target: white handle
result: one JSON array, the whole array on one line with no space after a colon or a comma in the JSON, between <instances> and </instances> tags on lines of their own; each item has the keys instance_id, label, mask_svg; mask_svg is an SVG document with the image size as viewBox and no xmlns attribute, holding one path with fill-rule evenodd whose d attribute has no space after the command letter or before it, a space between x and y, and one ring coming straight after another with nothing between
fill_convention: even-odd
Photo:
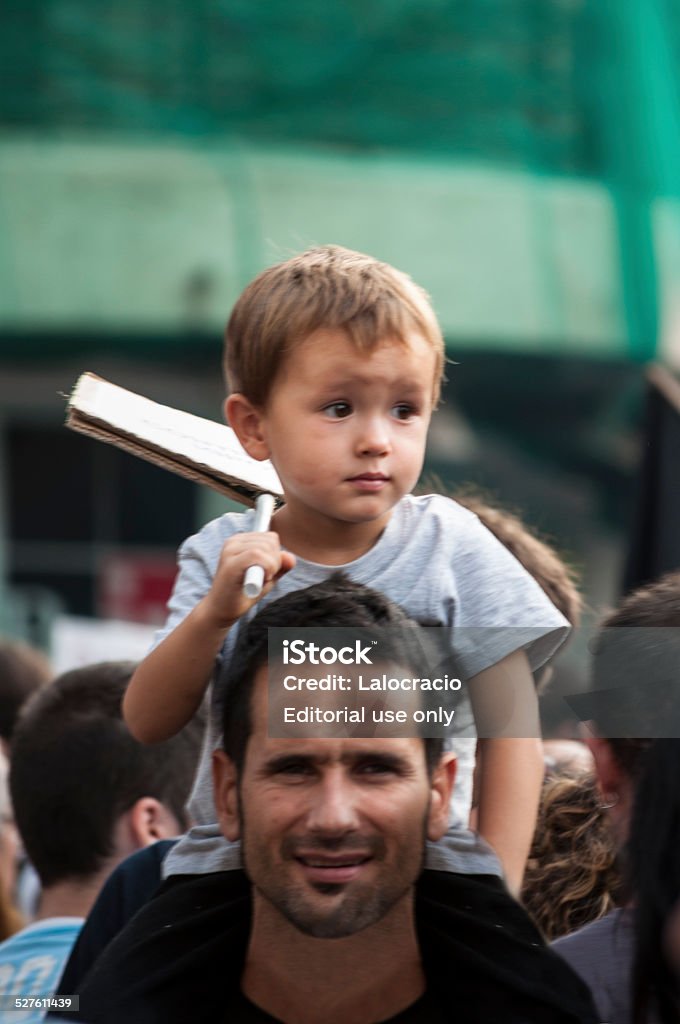
<instances>
[{"instance_id":1,"label":"white handle","mask_svg":"<svg viewBox=\"0 0 680 1024\"><path fill-rule=\"evenodd\" d=\"M244 577L243 592L247 598L252 599L258 597L264 584L264 570L261 566L253 565L248 568Z\"/></svg>"},{"instance_id":2,"label":"white handle","mask_svg":"<svg viewBox=\"0 0 680 1024\"><path fill-rule=\"evenodd\" d=\"M253 527L253 532L266 532L269 528L275 504L275 499L271 494L263 493L258 496L256 503L256 509ZM243 593L247 598L252 599L258 597L264 584L264 570L261 566L253 565L246 570L243 586Z\"/></svg>"}]
</instances>

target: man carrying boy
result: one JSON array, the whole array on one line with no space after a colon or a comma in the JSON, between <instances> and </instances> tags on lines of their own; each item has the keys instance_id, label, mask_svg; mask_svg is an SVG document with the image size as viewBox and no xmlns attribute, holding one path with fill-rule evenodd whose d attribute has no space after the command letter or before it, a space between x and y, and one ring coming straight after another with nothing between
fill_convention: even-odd
<instances>
[{"instance_id":1,"label":"man carrying boy","mask_svg":"<svg viewBox=\"0 0 680 1024\"><path fill-rule=\"evenodd\" d=\"M416 624L383 595L338 575L316 586L293 592L261 609L241 630L234 655L218 680L224 747L213 755L216 802L221 829L230 840L242 839L244 870L169 880L104 953L81 988L79 1018L94 1024L177 1024L228 1021L240 1024L373 1024L440 1024L453 1019L473 1024L595 1024L587 991L547 948L527 916L495 878L422 870L425 839L437 841L447 829L449 794L456 763L452 755L442 754L442 741L411 735L399 738L318 737L318 726L294 738L271 737L269 717L281 682L268 646L272 628L348 636L380 635L380 663L396 676L421 673L426 641ZM345 703L346 693L328 693L328 707Z\"/></svg>"},{"instance_id":2,"label":"man carrying boy","mask_svg":"<svg viewBox=\"0 0 680 1024\"><path fill-rule=\"evenodd\" d=\"M126 696L125 715L134 735L155 743L178 730L200 706L218 658L230 659L240 619L249 615L256 601L243 596L245 570L255 564L265 569L264 601L322 581L339 565L353 580L370 584L396 601L416 620L452 629L484 628L486 641L469 652L465 666L473 705L492 704L509 692L526 716L520 732L480 740L479 831L499 854L509 886L517 892L532 833L543 771L531 672L552 653L566 633L566 622L510 554L465 509L437 494L417 499L409 495L421 471L430 416L438 400L444 365L443 339L427 297L407 276L369 257L333 246L318 248L263 272L238 299L227 328L225 365L230 393L225 405L226 416L247 452L257 460L271 459L281 479L285 500L268 533L252 533L252 513L224 515L184 543L167 623L158 643L136 672ZM238 851L224 841L216 824L208 757L219 743L219 730L213 719L190 805L197 826L170 853L164 865L167 875L217 871L238 866ZM472 739L458 753L459 775L453 806L454 819L465 828L470 806Z\"/></svg>"}]
</instances>

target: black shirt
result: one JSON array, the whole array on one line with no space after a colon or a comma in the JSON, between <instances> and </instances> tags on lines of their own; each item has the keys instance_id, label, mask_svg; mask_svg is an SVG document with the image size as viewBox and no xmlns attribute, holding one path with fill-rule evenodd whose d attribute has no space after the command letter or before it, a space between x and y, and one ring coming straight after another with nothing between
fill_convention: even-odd
<instances>
[{"instance_id":1,"label":"black shirt","mask_svg":"<svg viewBox=\"0 0 680 1024\"><path fill-rule=\"evenodd\" d=\"M224 1024L283 1024L280 1020L265 1012L249 1000L240 990L225 1009ZM444 1020L438 1008L425 992L418 1000L396 1015L376 1022L376 1024L444 1024ZM345 1024L351 1024L350 1020Z\"/></svg>"},{"instance_id":2,"label":"black shirt","mask_svg":"<svg viewBox=\"0 0 680 1024\"><path fill-rule=\"evenodd\" d=\"M416 1003L409 1011L422 1013L421 1021L433 1024L438 1020L427 1006L427 999L436 1004L441 1019L458 1024L596 1024L599 1020L587 988L562 959L547 947L525 911L510 896L497 878L424 871L416 886L415 920L428 993L424 1008ZM92 1024L230 1024L225 1010L237 1001L251 923L251 886L241 870L201 876L181 876L167 881L157 895L141 909L105 950L80 987L80 1009L74 1018Z\"/></svg>"}]
</instances>

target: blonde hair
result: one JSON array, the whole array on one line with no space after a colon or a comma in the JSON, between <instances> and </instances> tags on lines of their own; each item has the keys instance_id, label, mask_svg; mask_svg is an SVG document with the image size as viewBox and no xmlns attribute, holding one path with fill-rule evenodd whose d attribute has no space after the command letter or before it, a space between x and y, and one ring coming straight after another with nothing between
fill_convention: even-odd
<instances>
[{"instance_id":1,"label":"blonde hair","mask_svg":"<svg viewBox=\"0 0 680 1024\"><path fill-rule=\"evenodd\" d=\"M359 353L369 352L386 339L395 339L405 343L410 333L416 332L431 345L436 357L433 385L433 406L438 402L443 376L445 355L443 338L427 294L406 274L372 257L337 246L329 245L312 249L265 270L247 286L235 304L226 329L224 367L228 391L242 393L254 405L261 407L265 405L276 377L286 357L298 343L320 328L344 330Z\"/></svg>"}]
</instances>

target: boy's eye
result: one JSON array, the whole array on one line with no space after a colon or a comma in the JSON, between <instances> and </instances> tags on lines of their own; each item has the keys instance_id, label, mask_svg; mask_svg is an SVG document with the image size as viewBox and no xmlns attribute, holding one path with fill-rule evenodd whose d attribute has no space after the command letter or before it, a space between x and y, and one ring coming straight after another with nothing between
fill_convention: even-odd
<instances>
[{"instance_id":1,"label":"boy's eye","mask_svg":"<svg viewBox=\"0 0 680 1024\"><path fill-rule=\"evenodd\" d=\"M402 420L406 420L414 416L416 412L415 408L411 405L407 403L399 403L393 407L392 411L395 418Z\"/></svg>"},{"instance_id":2,"label":"boy's eye","mask_svg":"<svg viewBox=\"0 0 680 1024\"><path fill-rule=\"evenodd\" d=\"M330 418L344 418L350 415L352 410L348 402L334 402L324 407L323 411L326 416Z\"/></svg>"}]
</instances>

